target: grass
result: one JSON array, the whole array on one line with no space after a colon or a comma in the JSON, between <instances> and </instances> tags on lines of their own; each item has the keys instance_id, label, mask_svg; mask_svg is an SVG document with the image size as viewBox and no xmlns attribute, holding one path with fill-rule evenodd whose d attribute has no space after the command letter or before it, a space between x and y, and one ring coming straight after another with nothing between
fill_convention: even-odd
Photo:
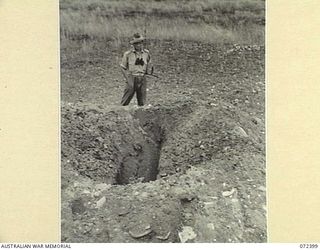
<instances>
[{"instance_id":1,"label":"grass","mask_svg":"<svg viewBox=\"0 0 320 250\"><path fill-rule=\"evenodd\" d=\"M61 39L65 45L68 40L104 40L108 39L120 42L126 41L131 37L134 32L147 33L147 38L163 40L165 39L184 40L191 40L204 42L221 43L264 44L264 20L265 2L262 0L196 0L192 1L152 0L120 0L116 1L98 0L60 0L60 7Z\"/></svg>"},{"instance_id":2,"label":"grass","mask_svg":"<svg viewBox=\"0 0 320 250\"><path fill-rule=\"evenodd\" d=\"M162 11L167 13L174 12L193 12L214 11L224 13L233 13L236 11L248 11L256 13L264 12L265 8L265 1L261 0L189 0L185 1L161 0L155 0L151 1L147 0L116 0L118 1L110 0L60 0L60 7L62 10L69 9L73 10L106 11L113 13L134 11L150 13Z\"/></svg>"}]
</instances>

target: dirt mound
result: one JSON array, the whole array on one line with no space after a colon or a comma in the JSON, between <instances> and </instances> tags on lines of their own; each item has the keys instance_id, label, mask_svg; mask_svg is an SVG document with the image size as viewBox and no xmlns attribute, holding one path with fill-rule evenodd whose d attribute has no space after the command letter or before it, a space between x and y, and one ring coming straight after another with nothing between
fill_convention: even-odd
<instances>
[{"instance_id":1,"label":"dirt mound","mask_svg":"<svg viewBox=\"0 0 320 250\"><path fill-rule=\"evenodd\" d=\"M98 111L97 109L88 109L84 107L80 110L69 105L64 116L63 132L66 143L62 151L64 156L71 156L72 161L70 162L73 168L81 174L97 181L113 184L124 184L130 183L132 179L138 176L146 180L155 179L159 156L159 142L155 141L144 132L139 125L138 121L133 119L130 112L111 111L107 112Z\"/></svg>"}]
</instances>

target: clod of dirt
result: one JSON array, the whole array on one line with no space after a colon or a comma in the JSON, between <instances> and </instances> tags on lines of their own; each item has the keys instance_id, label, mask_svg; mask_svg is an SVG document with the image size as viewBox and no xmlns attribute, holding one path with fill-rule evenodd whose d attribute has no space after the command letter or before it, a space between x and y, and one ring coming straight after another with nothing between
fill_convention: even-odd
<instances>
[{"instance_id":1,"label":"clod of dirt","mask_svg":"<svg viewBox=\"0 0 320 250\"><path fill-rule=\"evenodd\" d=\"M178 233L181 243L185 243L195 239L197 235L193 230L193 228L189 226L184 226L183 228L182 226L182 231Z\"/></svg>"},{"instance_id":2,"label":"clod of dirt","mask_svg":"<svg viewBox=\"0 0 320 250\"><path fill-rule=\"evenodd\" d=\"M190 192L190 190L183 189L182 187L175 187L172 189L172 193L173 193L183 202L189 202L193 200L195 197L196 199L196 194L192 192Z\"/></svg>"},{"instance_id":3,"label":"clod of dirt","mask_svg":"<svg viewBox=\"0 0 320 250\"><path fill-rule=\"evenodd\" d=\"M80 197L79 199L75 199L75 200L71 202L71 208L72 214L81 214L85 212L86 210L86 206L85 208L84 202Z\"/></svg>"},{"instance_id":4,"label":"clod of dirt","mask_svg":"<svg viewBox=\"0 0 320 250\"><path fill-rule=\"evenodd\" d=\"M97 201L96 208L98 208L98 209L103 207L105 205L106 201L106 197L103 197Z\"/></svg>"},{"instance_id":5,"label":"clod of dirt","mask_svg":"<svg viewBox=\"0 0 320 250\"><path fill-rule=\"evenodd\" d=\"M162 240L167 240L169 237L171 233L170 230L166 235L162 236L156 236L157 239Z\"/></svg>"}]
</instances>

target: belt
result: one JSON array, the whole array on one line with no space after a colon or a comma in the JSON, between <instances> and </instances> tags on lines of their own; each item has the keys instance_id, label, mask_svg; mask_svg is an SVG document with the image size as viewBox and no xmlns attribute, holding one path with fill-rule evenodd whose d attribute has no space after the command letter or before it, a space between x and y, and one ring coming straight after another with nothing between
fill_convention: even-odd
<instances>
[{"instance_id":1,"label":"belt","mask_svg":"<svg viewBox=\"0 0 320 250\"><path fill-rule=\"evenodd\" d=\"M144 74L132 74L132 76L137 77L144 77Z\"/></svg>"}]
</instances>

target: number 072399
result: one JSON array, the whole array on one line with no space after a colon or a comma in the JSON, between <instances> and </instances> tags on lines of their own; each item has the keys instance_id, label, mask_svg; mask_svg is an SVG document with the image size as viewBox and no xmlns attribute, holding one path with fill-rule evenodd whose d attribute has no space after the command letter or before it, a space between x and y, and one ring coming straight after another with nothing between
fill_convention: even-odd
<instances>
[{"instance_id":1,"label":"number 072399","mask_svg":"<svg viewBox=\"0 0 320 250\"><path fill-rule=\"evenodd\" d=\"M318 244L300 244L300 248L310 249L314 249L318 248Z\"/></svg>"}]
</instances>

